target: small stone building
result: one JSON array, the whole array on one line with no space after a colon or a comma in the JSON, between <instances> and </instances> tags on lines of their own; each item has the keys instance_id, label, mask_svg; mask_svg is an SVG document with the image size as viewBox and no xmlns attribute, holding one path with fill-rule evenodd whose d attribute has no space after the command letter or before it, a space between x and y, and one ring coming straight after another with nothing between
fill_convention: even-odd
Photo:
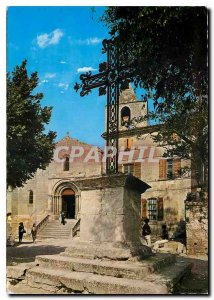
<instances>
[{"instance_id":1,"label":"small stone building","mask_svg":"<svg viewBox=\"0 0 214 300\"><path fill-rule=\"evenodd\" d=\"M138 123L135 128L131 128L127 125L130 119L146 115L148 108L147 101L143 100L139 101L131 87L121 93L119 108L119 171L123 173L130 173L142 180L151 186L142 196L140 214L142 218L148 217L152 226L154 234L160 232L161 224L166 223L171 231L171 236L176 229L177 225L184 221L185 215L185 207L184 203L187 193L191 191L191 181L190 174L182 177L179 172L182 166L186 166L190 162L182 160L178 157L170 158L163 158L164 148L154 143L152 136L158 129L157 125L149 126L146 120ZM35 176L22 187L7 191L7 211L10 223L15 233L17 230L19 221L23 221L28 231L34 222L38 223L48 215L55 219L59 217L60 211L65 211L67 218L78 220L81 207L81 192L74 182L79 178L85 178L105 174L105 161L102 150L93 146L79 141L68 135L56 144L53 160L45 170L37 170ZM106 137L105 131L102 136Z\"/></svg>"}]
</instances>

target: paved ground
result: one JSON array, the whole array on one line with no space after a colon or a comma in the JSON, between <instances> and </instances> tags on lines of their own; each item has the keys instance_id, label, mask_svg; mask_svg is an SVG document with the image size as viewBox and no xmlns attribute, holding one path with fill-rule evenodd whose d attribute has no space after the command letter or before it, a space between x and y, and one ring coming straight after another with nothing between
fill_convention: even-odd
<instances>
[{"instance_id":1,"label":"paved ground","mask_svg":"<svg viewBox=\"0 0 214 300\"><path fill-rule=\"evenodd\" d=\"M32 262L35 261L35 257L38 255L58 254L64 251L69 245L70 241L69 239L61 240L54 239L38 240L34 243L31 240L23 239L23 241L20 245L17 241L16 245L11 247L11 246L7 247L7 265L14 265L18 263L28 262Z\"/></svg>"},{"instance_id":2,"label":"paved ground","mask_svg":"<svg viewBox=\"0 0 214 300\"><path fill-rule=\"evenodd\" d=\"M28 240L23 240L23 243L21 244L16 243L16 246L11 247L7 247L7 265L15 265L19 263L25 263L34 261L37 255L58 254L64 251L68 247L71 242L69 239L62 240L50 239L45 240L37 240L36 243L32 243L32 241ZM192 275L189 277L184 279L177 287L175 294L208 294L208 264L207 257L203 257L185 256L188 261L192 262L193 266L192 271ZM25 290L24 286L23 291L28 294L37 293L36 290Z\"/></svg>"},{"instance_id":3,"label":"paved ground","mask_svg":"<svg viewBox=\"0 0 214 300\"><path fill-rule=\"evenodd\" d=\"M174 293L177 294L207 294L209 290L209 284L208 261L207 256L195 257L197 256L185 256L187 260L193 264L192 270L192 274L187 278L183 279L183 280L177 287Z\"/></svg>"}]
</instances>

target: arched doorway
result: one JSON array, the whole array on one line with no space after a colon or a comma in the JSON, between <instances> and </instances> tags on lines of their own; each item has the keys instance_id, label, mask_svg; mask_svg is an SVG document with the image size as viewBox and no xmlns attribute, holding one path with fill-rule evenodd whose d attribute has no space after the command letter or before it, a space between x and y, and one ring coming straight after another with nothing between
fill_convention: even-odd
<instances>
[{"instance_id":1,"label":"arched doorway","mask_svg":"<svg viewBox=\"0 0 214 300\"><path fill-rule=\"evenodd\" d=\"M50 211L54 216L55 220L59 218L59 215L62 210L66 212L69 211L69 218L71 218L78 219L80 214L80 208L81 204L80 195L80 191L78 187L74 183L69 180L59 180L52 188L52 192L49 198L49 204L48 206ZM62 207L63 204L63 209Z\"/></svg>"},{"instance_id":2,"label":"arched doorway","mask_svg":"<svg viewBox=\"0 0 214 300\"><path fill-rule=\"evenodd\" d=\"M75 203L75 193L72 189L68 188L63 190L61 195L62 203L62 211L64 212L67 219L75 219L75 208L76 210Z\"/></svg>"}]
</instances>

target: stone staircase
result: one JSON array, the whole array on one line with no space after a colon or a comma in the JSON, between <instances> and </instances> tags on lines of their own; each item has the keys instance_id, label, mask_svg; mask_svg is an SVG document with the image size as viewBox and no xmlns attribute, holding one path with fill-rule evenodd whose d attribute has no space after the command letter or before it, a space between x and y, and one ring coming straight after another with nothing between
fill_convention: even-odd
<instances>
[{"instance_id":1,"label":"stone staircase","mask_svg":"<svg viewBox=\"0 0 214 300\"><path fill-rule=\"evenodd\" d=\"M42 228L40 232L38 232L37 237L39 239L55 238L56 239L65 239L69 237L70 237L72 229L76 223L77 221L78 220L69 219L67 220L66 218L66 224L64 225L60 224L59 221L60 220L54 220L50 221Z\"/></svg>"},{"instance_id":2,"label":"stone staircase","mask_svg":"<svg viewBox=\"0 0 214 300\"><path fill-rule=\"evenodd\" d=\"M66 251L58 255L47 255L37 256L34 266L29 267L26 271L26 265L20 273L21 266L14 266L9 269L8 278L14 278L15 274L19 274L18 281L22 280L22 286L35 289L41 294L135 294L142 295L146 294L155 295L171 294L177 283L185 276L191 272L191 264L185 261L185 258L169 254L157 254L140 261L136 260L125 260L125 261L94 258L88 258L83 255L72 253L72 251L66 252Z\"/></svg>"}]
</instances>

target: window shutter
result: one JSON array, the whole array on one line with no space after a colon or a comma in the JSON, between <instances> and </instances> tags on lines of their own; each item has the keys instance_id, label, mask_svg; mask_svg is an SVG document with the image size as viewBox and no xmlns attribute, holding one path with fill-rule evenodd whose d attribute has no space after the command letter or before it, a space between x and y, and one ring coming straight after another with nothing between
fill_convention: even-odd
<instances>
[{"instance_id":1,"label":"window shutter","mask_svg":"<svg viewBox=\"0 0 214 300\"><path fill-rule=\"evenodd\" d=\"M128 145L127 140L128 139L124 139L123 142L123 146L125 151L127 148L127 143Z\"/></svg>"},{"instance_id":2,"label":"window shutter","mask_svg":"<svg viewBox=\"0 0 214 300\"><path fill-rule=\"evenodd\" d=\"M178 177L180 176L181 166L181 159L179 158L177 158L173 160L173 175L174 177Z\"/></svg>"},{"instance_id":3,"label":"window shutter","mask_svg":"<svg viewBox=\"0 0 214 300\"><path fill-rule=\"evenodd\" d=\"M157 200L157 210L158 214L157 215L157 219L158 221L162 221L163 219L164 210L163 207L163 197L159 197Z\"/></svg>"},{"instance_id":4,"label":"window shutter","mask_svg":"<svg viewBox=\"0 0 214 300\"><path fill-rule=\"evenodd\" d=\"M122 174L122 164L118 165L118 172L121 172Z\"/></svg>"},{"instance_id":5,"label":"window shutter","mask_svg":"<svg viewBox=\"0 0 214 300\"><path fill-rule=\"evenodd\" d=\"M145 199L141 199L141 218L145 219L146 217L147 219L147 200Z\"/></svg>"},{"instance_id":6,"label":"window shutter","mask_svg":"<svg viewBox=\"0 0 214 300\"><path fill-rule=\"evenodd\" d=\"M159 179L162 180L166 179L166 160L164 159L160 159L159 162Z\"/></svg>"},{"instance_id":7,"label":"window shutter","mask_svg":"<svg viewBox=\"0 0 214 300\"><path fill-rule=\"evenodd\" d=\"M134 139L130 138L128 140L128 149L130 150L133 144L133 140Z\"/></svg>"},{"instance_id":8,"label":"window shutter","mask_svg":"<svg viewBox=\"0 0 214 300\"><path fill-rule=\"evenodd\" d=\"M141 164L139 161L138 163L134 163L134 174L133 175L138 178L140 179L141 177Z\"/></svg>"}]
</instances>

